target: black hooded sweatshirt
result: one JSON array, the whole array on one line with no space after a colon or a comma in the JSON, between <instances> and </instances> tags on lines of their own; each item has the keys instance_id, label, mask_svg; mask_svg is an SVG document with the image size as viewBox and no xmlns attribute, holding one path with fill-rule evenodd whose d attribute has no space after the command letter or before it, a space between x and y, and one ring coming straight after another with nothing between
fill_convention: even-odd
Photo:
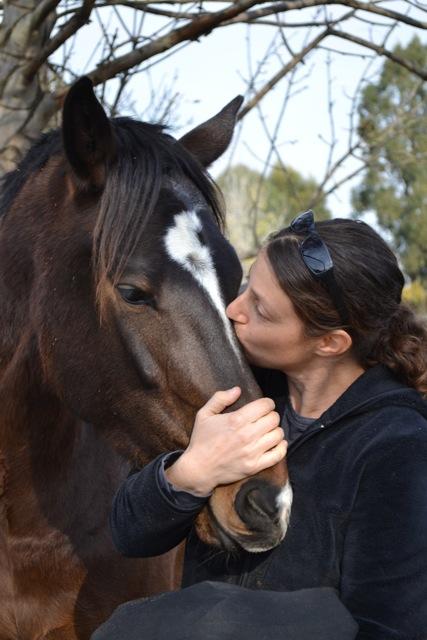
<instances>
[{"instance_id":1,"label":"black hooded sweatshirt","mask_svg":"<svg viewBox=\"0 0 427 640\"><path fill-rule=\"evenodd\" d=\"M243 585L250 588L289 591L323 586L336 588L340 598L359 624L358 640L427 640L427 404L416 391L401 384L387 368L379 365L370 369L355 381L341 397L289 446L287 460L294 496L289 527L284 540L276 549L262 553L241 552L232 555L205 545L196 536L192 525L204 502L193 508L178 507L163 491L158 480L158 467L162 461L161 456L128 478L115 497L111 517L112 537L118 550L128 556L143 557L161 554L187 538L183 585L187 586L205 580L215 580ZM264 393L275 399L277 411L282 412L288 399L285 376L276 372L260 371L258 377Z\"/></svg>"}]
</instances>

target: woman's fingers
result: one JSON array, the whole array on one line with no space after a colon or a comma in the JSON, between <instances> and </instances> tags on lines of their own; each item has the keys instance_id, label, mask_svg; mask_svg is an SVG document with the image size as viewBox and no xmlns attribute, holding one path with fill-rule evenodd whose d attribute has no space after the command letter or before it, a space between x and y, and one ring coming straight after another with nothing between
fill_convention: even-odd
<instances>
[{"instance_id":1,"label":"woman's fingers","mask_svg":"<svg viewBox=\"0 0 427 640\"><path fill-rule=\"evenodd\" d=\"M275 465L276 464L283 460L286 455L287 449L287 443L284 439L280 443L260 456L258 464L257 472Z\"/></svg>"},{"instance_id":2,"label":"woman's fingers","mask_svg":"<svg viewBox=\"0 0 427 640\"><path fill-rule=\"evenodd\" d=\"M280 427L276 427L263 435L257 440L256 445L256 449L261 455L280 444L284 439L284 430Z\"/></svg>"},{"instance_id":3,"label":"woman's fingers","mask_svg":"<svg viewBox=\"0 0 427 640\"><path fill-rule=\"evenodd\" d=\"M260 438L266 433L273 430L280 426L280 415L275 411L271 411L267 414L262 416L252 423L250 424L244 425L243 429L248 439L256 441Z\"/></svg>"},{"instance_id":4,"label":"woman's fingers","mask_svg":"<svg viewBox=\"0 0 427 640\"><path fill-rule=\"evenodd\" d=\"M238 427L257 421L262 417L270 413L275 407L274 401L270 398L264 398L258 399L247 404L237 410L227 414L231 425ZM198 412L198 418L204 419L221 413L238 399L241 394L241 390L238 386L228 390L216 392Z\"/></svg>"},{"instance_id":5,"label":"woman's fingers","mask_svg":"<svg viewBox=\"0 0 427 640\"><path fill-rule=\"evenodd\" d=\"M230 388L232 389L221 391L217 391L199 411L198 414L200 418L206 418L209 416L217 415L221 413L229 406L233 404L239 397L241 393L241 389L237 387Z\"/></svg>"},{"instance_id":6,"label":"woman's fingers","mask_svg":"<svg viewBox=\"0 0 427 640\"><path fill-rule=\"evenodd\" d=\"M275 403L271 398L263 397L247 404L234 412L233 413L238 422L242 424L247 424L258 420L273 411L275 407Z\"/></svg>"}]
</instances>

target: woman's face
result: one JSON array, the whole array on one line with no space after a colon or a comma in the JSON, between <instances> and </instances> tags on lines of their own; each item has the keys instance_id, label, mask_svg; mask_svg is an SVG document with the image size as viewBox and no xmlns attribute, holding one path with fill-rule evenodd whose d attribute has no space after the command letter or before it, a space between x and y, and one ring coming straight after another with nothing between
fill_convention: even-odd
<instances>
[{"instance_id":1,"label":"woman's face","mask_svg":"<svg viewBox=\"0 0 427 640\"><path fill-rule=\"evenodd\" d=\"M270 265L265 251L261 251L251 269L247 289L227 307L227 315L233 321L236 334L249 360L252 364L266 368L278 369L288 374L301 371L310 364L317 339L305 336L303 323L297 315L290 299L281 288Z\"/></svg>"}]
</instances>

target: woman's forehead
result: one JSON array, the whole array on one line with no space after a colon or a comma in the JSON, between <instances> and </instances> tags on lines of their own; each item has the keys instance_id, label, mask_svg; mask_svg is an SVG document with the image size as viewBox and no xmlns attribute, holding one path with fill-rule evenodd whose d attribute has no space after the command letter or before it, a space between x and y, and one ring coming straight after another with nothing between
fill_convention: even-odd
<instances>
[{"instance_id":1,"label":"woman's forehead","mask_svg":"<svg viewBox=\"0 0 427 640\"><path fill-rule=\"evenodd\" d=\"M275 310L281 312L288 312L290 307L294 308L289 297L282 289L276 277L265 250L262 250L253 264L250 271L249 282L252 293L261 301Z\"/></svg>"},{"instance_id":2,"label":"woman's forehead","mask_svg":"<svg viewBox=\"0 0 427 640\"><path fill-rule=\"evenodd\" d=\"M282 291L272 268L265 250L261 250L249 271L249 277L251 286L255 286L261 290L266 291L270 291L272 287L280 292Z\"/></svg>"}]
</instances>

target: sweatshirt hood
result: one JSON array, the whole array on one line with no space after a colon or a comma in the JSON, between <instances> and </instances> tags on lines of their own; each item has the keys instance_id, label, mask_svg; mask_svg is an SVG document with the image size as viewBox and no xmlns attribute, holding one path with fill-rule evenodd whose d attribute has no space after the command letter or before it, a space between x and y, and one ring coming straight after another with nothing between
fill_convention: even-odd
<instances>
[{"instance_id":1,"label":"sweatshirt hood","mask_svg":"<svg viewBox=\"0 0 427 640\"><path fill-rule=\"evenodd\" d=\"M427 403L416 390L403 384L390 369L383 365L376 365L368 370L358 378L352 384L337 400L333 405L320 416L319 420L324 426L328 426L336 421L348 416L352 416L362 412L379 409L390 405L411 408L427 419Z\"/></svg>"}]
</instances>

